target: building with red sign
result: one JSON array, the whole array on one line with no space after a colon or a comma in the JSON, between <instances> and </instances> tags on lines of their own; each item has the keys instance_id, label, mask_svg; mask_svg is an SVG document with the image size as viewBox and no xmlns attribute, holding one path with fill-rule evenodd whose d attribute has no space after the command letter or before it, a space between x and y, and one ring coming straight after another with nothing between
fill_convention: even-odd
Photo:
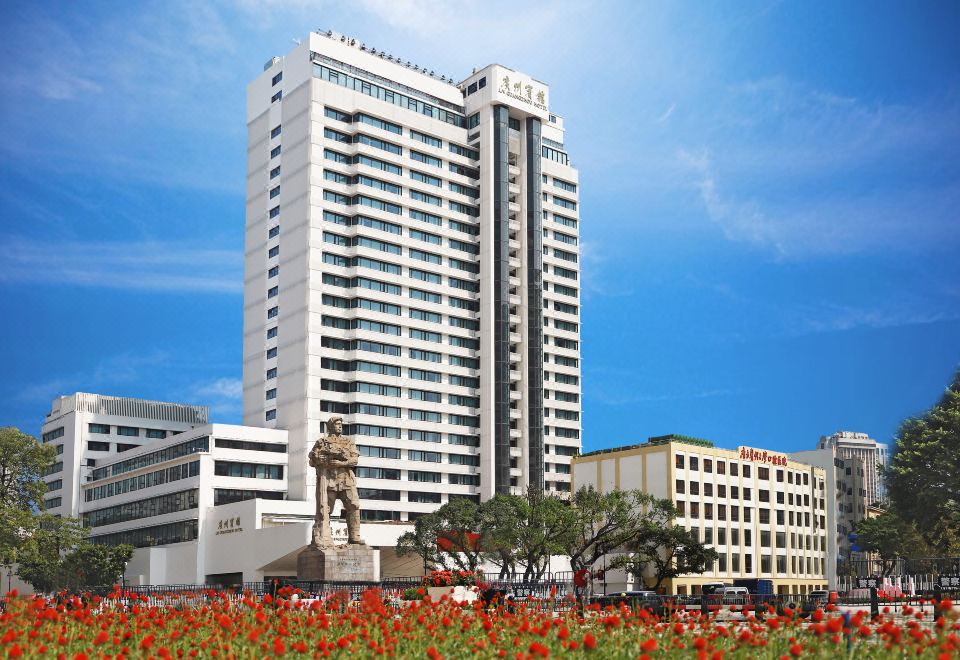
<instances>
[{"instance_id":1,"label":"building with red sign","mask_svg":"<svg viewBox=\"0 0 960 660\"><path fill-rule=\"evenodd\" d=\"M702 575L681 576L665 585L667 592L683 594L699 593L701 585L712 582L731 583L735 580L770 579L778 593L802 593L826 588L828 534L825 473L822 468L793 460L785 453L744 446L732 450L715 447L711 441L674 435L652 438L646 443L588 453L573 459L573 489L591 485L601 491L637 489L674 502L680 514L675 523L693 531L699 539L719 552L718 562ZM629 584L625 576L616 577L609 571L608 586L619 580L623 587L642 589L647 585Z\"/></svg>"}]
</instances>

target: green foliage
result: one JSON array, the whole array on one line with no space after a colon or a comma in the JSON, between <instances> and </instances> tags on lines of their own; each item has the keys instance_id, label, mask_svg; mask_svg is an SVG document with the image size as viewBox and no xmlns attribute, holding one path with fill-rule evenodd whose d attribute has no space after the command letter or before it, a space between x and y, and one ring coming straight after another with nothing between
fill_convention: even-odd
<instances>
[{"instance_id":1,"label":"green foliage","mask_svg":"<svg viewBox=\"0 0 960 660\"><path fill-rule=\"evenodd\" d=\"M55 452L52 446L41 445L35 438L12 427L2 427L0 431L0 562L9 563L16 561L17 551L36 525L34 513L42 509L46 487L42 479L44 471L54 460Z\"/></svg>"},{"instance_id":2,"label":"green foliage","mask_svg":"<svg viewBox=\"0 0 960 660\"><path fill-rule=\"evenodd\" d=\"M491 533L488 559L501 566L501 574L514 573L517 563L524 565L524 580L542 578L549 566L549 560L552 555L563 554L568 544L578 516L567 501L531 488L525 497L506 495L499 495L480 506L483 514L489 518L487 525Z\"/></svg>"},{"instance_id":3,"label":"green foliage","mask_svg":"<svg viewBox=\"0 0 960 660\"><path fill-rule=\"evenodd\" d=\"M571 533L565 538L566 554L570 559L572 570L589 569L604 555L620 548L637 537L648 523L647 509L657 502L657 498L637 490L601 493L591 488L583 487L573 494L572 501L576 515Z\"/></svg>"},{"instance_id":4,"label":"green foliage","mask_svg":"<svg viewBox=\"0 0 960 660\"><path fill-rule=\"evenodd\" d=\"M637 539L629 543L627 547L630 553L618 556L610 563L613 568L622 568L644 584L646 575L651 573L655 581L651 588L657 590L664 580L687 574L700 574L707 570L720 557L715 550L699 542L692 532L680 526L668 526L650 525L643 530Z\"/></svg>"},{"instance_id":5,"label":"green foliage","mask_svg":"<svg viewBox=\"0 0 960 660\"><path fill-rule=\"evenodd\" d=\"M885 511L879 516L862 520L856 524L854 530L857 535L857 544L863 552L878 554L882 564L882 572L884 576L890 575L895 567L895 560L900 557L925 553L921 550L925 545L913 524L903 519L895 511Z\"/></svg>"},{"instance_id":6,"label":"green foliage","mask_svg":"<svg viewBox=\"0 0 960 660\"><path fill-rule=\"evenodd\" d=\"M67 569L64 564L64 556L78 546L85 538L85 531L78 520L70 518L60 518L48 515L40 515L36 524L17 552L18 575L33 586L35 590L42 592L51 592L63 587L68 580Z\"/></svg>"},{"instance_id":7,"label":"green foliage","mask_svg":"<svg viewBox=\"0 0 960 660\"><path fill-rule=\"evenodd\" d=\"M0 506L22 510L41 509L46 487L42 479L45 470L54 461L55 451L52 446L40 444L37 439L13 427L2 427L0 431Z\"/></svg>"},{"instance_id":8,"label":"green foliage","mask_svg":"<svg viewBox=\"0 0 960 660\"><path fill-rule=\"evenodd\" d=\"M893 507L902 519L913 521L924 540L940 555L960 551L960 370L939 402L921 417L906 420L896 434L894 453L886 473L888 492Z\"/></svg>"},{"instance_id":9,"label":"green foliage","mask_svg":"<svg viewBox=\"0 0 960 660\"><path fill-rule=\"evenodd\" d=\"M96 586L111 586L120 582L126 565L130 560L134 551L133 546L125 544L114 546L95 545L87 542L83 542L62 559L64 580L62 586L73 589Z\"/></svg>"},{"instance_id":10,"label":"green foliage","mask_svg":"<svg viewBox=\"0 0 960 660\"><path fill-rule=\"evenodd\" d=\"M435 512L416 519L413 531L403 534L398 540L397 551L399 555L415 554L423 558L425 571L440 568L475 571L487 560L500 566L502 575L515 573L517 564L523 563L526 578L542 577L548 568L550 555L563 553L577 517L567 501L532 491L526 496L499 495L479 505L467 499L453 499Z\"/></svg>"}]
</instances>

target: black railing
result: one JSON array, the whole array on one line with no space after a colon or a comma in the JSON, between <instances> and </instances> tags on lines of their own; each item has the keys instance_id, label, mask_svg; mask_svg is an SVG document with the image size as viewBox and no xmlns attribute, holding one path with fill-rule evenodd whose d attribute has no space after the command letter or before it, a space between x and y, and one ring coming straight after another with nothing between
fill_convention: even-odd
<instances>
[{"instance_id":1,"label":"black railing","mask_svg":"<svg viewBox=\"0 0 960 660\"><path fill-rule=\"evenodd\" d=\"M877 559L848 560L839 563L837 571L839 577L857 577L897 575L936 575L945 574L960 575L960 557L924 557L920 558L899 558L885 561Z\"/></svg>"}]
</instances>

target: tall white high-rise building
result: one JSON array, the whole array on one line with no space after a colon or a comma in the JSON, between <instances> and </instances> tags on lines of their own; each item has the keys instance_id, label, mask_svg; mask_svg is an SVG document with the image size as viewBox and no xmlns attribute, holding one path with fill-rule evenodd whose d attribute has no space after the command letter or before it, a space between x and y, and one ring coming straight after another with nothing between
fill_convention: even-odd
<instances>
[{"instance_id":1,"label":"tall white high-rise building","mask_svg":"<svg viewBox=\"0 0 960 660\"><path fill-rule=\"evenodd\" d=\"M565 149L562 119L550 110L548 85L501 65L489 65L458 83L342 35L315 32L283 58L274 57L248 88L248 149L244 319L244 423L288 429L290 498L312 499L314 487L306 456L328 417L340 415L362 451L358 477L365 520L411 520L458 495L479 500L533 486L552 491L569 491L570 459L580 448L579 182Z\"/></svg>"},{"instance_id":2,"label":"tall white high-rise building","mask_svg":"<svg viewBox=\"0 0 960 660\"><path fill-rule=\"evenodd\" d=\"M853 458L862 460L867 504L884 501L886 497L886 491L881 470L887 466L888 446L871 438L867 433L843 431L839 431L831 435L821 437L817 449L836 448L838 457L845 459Z\"/></svg>"}]
</instances>

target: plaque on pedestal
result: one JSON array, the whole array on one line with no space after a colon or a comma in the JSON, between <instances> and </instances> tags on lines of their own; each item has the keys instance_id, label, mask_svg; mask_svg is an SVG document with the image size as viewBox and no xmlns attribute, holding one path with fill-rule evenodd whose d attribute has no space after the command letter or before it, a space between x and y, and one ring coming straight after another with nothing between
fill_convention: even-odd
<instances>
[{"instance_id":1,"label":"plaque on pedestal","mask_svg":"<svg viewBox=\"0 0 960 660\"><path fill-rule=\"evenodd\" d=\"M365 545L349 545L338 547L318 548L311 544L297 556L297 579L301 581L330 581L363 582L373 581L377 578L376 555L377 551Z\"/></svg>"}]
</instances>

